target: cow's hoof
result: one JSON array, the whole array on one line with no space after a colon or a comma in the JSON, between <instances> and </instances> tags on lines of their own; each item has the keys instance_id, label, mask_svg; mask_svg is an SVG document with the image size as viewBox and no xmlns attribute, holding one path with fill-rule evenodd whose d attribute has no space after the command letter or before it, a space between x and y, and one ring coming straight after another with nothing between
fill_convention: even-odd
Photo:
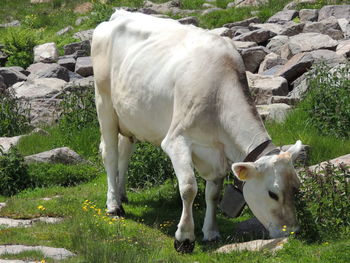
<instances>
[{"instance_id":1,"label":"cow's hoof","mask_svg":"<svg viewBox=\"0 0 350 263\"><path fill-rule=\"evenodd\" d=\"M107 211L107 214L110 216L123 217L127 216L126 215L125 211L122 205L119 207L115 208L115 210L111 211Z\"/></svg>"},{"instance_id":2,"label":"cow's hoof","mask_svg":"<svg viewBox=\"0 0 350 263\"><path fill-rule=\"evenodd\" d=\"M195 241L191 241L188 239L187 239L182 242L179 241L175 239L174 243L174 247L177 252L184 253L192 253L194 249L195 245Z\"/></svg>"}]
</instances>

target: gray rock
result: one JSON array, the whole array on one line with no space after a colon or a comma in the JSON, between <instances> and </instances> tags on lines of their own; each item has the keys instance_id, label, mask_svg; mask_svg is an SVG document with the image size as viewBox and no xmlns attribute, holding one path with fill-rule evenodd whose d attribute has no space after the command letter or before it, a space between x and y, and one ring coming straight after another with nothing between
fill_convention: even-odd
<instances>
[{"instance_id":1,"label":"gray rock","mask_svg":"<svg viewBox=\"0 0 350 263\"><path fill-rule=\"evenodd\" d=\"M252 47L256 47L257 45L258 44L254 42L244 41L233 41L233 42L237 49L247 49Z\"/></svg>"},{"instance_id":2,"label":"gray rock","mask_svg":"<svg viewBox=\"0 0 350 263\"><path fill-rule=\"evenodd\" d=\"M17 68L13 67L1 67L0 70L0 76L2 77L3 81L3 83L7 86L5 87L9 87L18 82L25 81L27 78L27 76L20 72Z\"/></svg>"},{"instance_id":3,"label":"gray rock","mask_svg":"<svg viewBox=\"0 0 350 263\"><path fill-rule=\"evenodd\" d=\"M61 79L68 82L69 80L69 75L68 70L64 67L56 63L46 64L47 63L43 63L39 62L41 63L36 63L29 66L26 70L30 72L29 79L40 78L54 78Z\"/></svg>"},{"instance_id":4,"label":"gray rock","mask_svg":"<svg viewBox=\"0 0 350 263\"><path fill-rule=\"evenodd\" d=\"M66 91L72 91L78 88L83 88L94 89L94 80L93 76L92 76L85 78L77 79L68 83L67 84L64 89Z\"/></svg>"},{"instance_id":5,"label":"gray rock","mask_svg":"<svg viewBox=\"0 0 350 263\"><path fill-rule=\"evenodd\" d=\"M258 112L262 118L262 119L266 120L270 120L278 122L283 122L291 108L292 107L286 104L280 103L279 104L259 105L256 106L258 111Z\"/></svg>"},{"instance_id":6,"label":"gray rock","mask_svg":"<svg viewBox=\"0 0 350 263\"><path fill-rule=\"evenodd\" d=\"M259 23L262 21L257 17L254 17L244 20L236 22L229 23L222 25L225 27L231 28L233 27L240 26L247 27L252 23Z\"/></svg>"},{"instance_id":7,"label":"gray rock","mask_svg":"<svg viewBox=\"0 0 350 263\"><path fill-rule=\"evenodd\" d=\"M283 103L289 105L295 105L299 100L297 98L286 96L273 96L268 99L267 104Z\"/></svg>"},{"instance_id":8,"label":"gray rock","mask_svg":"<svg viewBox=\"0 0 350 263\"><path fill-rule=\"evenodd\" d=\"M296 79L292 84L293 88L291 92L287 96L298 101L300 101L305 93L308 89L308 85L307 80L305 74L303 74L303 75Z\"/></svg>"},{"instance_id":9,"label":"gray rock","mask_svg":"<svg viewBox=\"0 0 350 263\"><path fill-rule=\"evenodd\" d=\"M288 84L286 80L282 77L266 76L258 74L253 74L247 71L247 78L249 87L255 99L255 103L259 105L260 104L267 104L269 99L274 95L279 95L283 96L287 95L289 91L288 88Z\"/></svg>"},{"instance_id":10,"label":"gray rock","mask_svg":"<svg viewBox=\"0 0 350 263\"><path fill-rule=\"evenodd\" d=\"M39 222L50 223L48 224L58 223L64 220L62 219L64 218L45 217L36 218L32 219L16 219L0 217L0 226L3 227L9 228L18 227L30 227L34 225L35 223Z\"/></svg>"},{"instance_id":11,"label":"gray rock","mask_svg":"<svg viewBox=\"0 0 350 263\"><path fill-rule=\"evenodd\" d=\"M1 245L0 248L0 255L11 254L18 254L27 251L39 251L46 257L52 258L52 259L56 260L60 260L75 256L75 254L63 248L56 248L44 246L36 246L16 245Z\"/></svg>"},{"instance_id":12,"label":"gray rock","mask_svg":"<svg viewBox=\"0 0 350 263\"><path fill-rule=\"evenodd\" d=\"M284 77L289 83L293 81L307 71L312 65L314 61L314 59L310 53L301 53L294 56L284 65L280 68L276 74L276 75Z\"/></svg>"},{"instance_id":13,"label":"gray rock","mask_svg":"<svg viewBox=\"0 0 350 263\"><path fill-rule=\"evenodd\" d=\"M234 37L250 32L249 28L247 27L240 26L237 26L229 28L232 32L233 36Z\"/></svg>"},{"instance_id":14,"label":"gray rock","mask_svg":"<svg viewBox=\"0 0 350 263\"><path fill-rule=\"evenodd\" d=\"M73 38L78 39L81 41L89 40L90 42L92 39L92 37L94 29L87 29L89 30L80 31L74 34L73 37Z\"/></svg>"},{"instance_id":15,"label":"gray rock","mask_svg":"<svg viewBox=\"0 0 350 263\"><path fill-rule=\"evenodd\" d=\"M74 164L85 163L86 161L80 156L75 152L67 147L60 147L62 148L57 148L52 150L36 154L28 156L25 157L25 161L28 163L36 162L45 163L59 163L69 165Z\"/></svg>"},{"instance_id":16,"label":"gray rock","mask_svg":"<svg viewBox=\"0 0 350 263\"><path fill-rule=\"evenodd\" d=\"M90 57L79 57L76 62L75 68L75 72L84 77L85 77L93 75L93 71L92 62Z\"/></svg>"},{"instance_id":17,"label":"gray rock","mask_svg":"<svg viewBox=\"0 0 350 263\"><path fill-rule=\"evenodd\" d=\"M263 73L259 73L262 75L271 76L275 76L280 69L281 69L283 65L277 65L267 70L262 72Z\"/></svg>"},{"instance_id":18,"label":"gray rock","mask_svg":"<svg viewBox=\"0 0 350 263\"><path fill-rule=\"evenodd\" d=\"M6 88L7 90L7 85L6 85L3 77L2 76L1 74L0 77L0 95Z\"/></svg>"},{"instance_id":19,"label":"gray rock","mask_svg":"<svg viewBox=\"0 0 350 263\"><path fill-rule=\"evenodd\" d=\"M2 152L7 153L12 146L17 146L19 142L22 137L23 136L15 136L13 137L0 137L0 148L4 151Z\"/></svg>"},{"instance_id":20,"label":"gray rock","mask_svg":"<svg viewBox=\"0 0 350 263\"><path fill-rule=\"evenodd\" d=\"M207 3L203 3L202 8L204 9L215 8L215 5Z\"/></svg>"},{"instance_id":21,"label":"gray rock","mask_svg":"<svg viewBox=\"0 0 350 263\"><path fill-rule=\"evenodd\" d=\"M199 22L198 18L194 16L189 16L191 17L187 17L179 19L178 18L179 23L184 24L191 24L197 26L198 26Z\"/></svg>"},{"instance_id":22,"label":"gray rock","mask_svg":"<svg viewBox=\"0 0 350 263\"><path fill-rule=\"evenodd\" d=\"M283 10L278 12L267 20L268 23L281 23L293 20L294 18L298 16L298 11L294 10Z\"/></svg>"},{"instance_id":23,"label":"gray rock","mask_svg":"<svg viewBox=\"0 0 350 263\"><path fill-rule=\"evenodd\" d=\"M322 162L316 165L311 166L310 165L309 170L314 171L319 171L325 168L328 163L330 163L333 165L337 166L342 165L346 165L344 166L350 167L350 154L347 154L333 159L326 162Z\"/></svg>"},{"instance_id":24,"label":"gray rock","mask_svg":"<svg viewBox=\"0 0 350 263\"><path fill-rule=\"evenodd\" d=\"M348 58L350 58L350 40L343 40L345 41L340 41L338 47L337 45L336 53L339 55L344 56Z\"/></svg>"},{"instance_id":25,"label":"gray rock","mask_svg":"<svg viewBox=\"0 0 350 263\"><path fill-rule=\"evenodd\" d=\"M234 3L234 5L229 6L232 7L242 7L255 6L259 6L267 3L269 1L267 0L235 0Z\"/></svg>"},{"instance_id":26,"label":"gray rock","mask_svg":"<svg viewBox=\"0 0 350 263\"><path fill-rule=\"evenodd\" d=\"M84 21L88 20L90 18L88 16L85 16L77 18L76 22L75 20L75 25L77 26L81 25Z\"/></svg>"},{"instance_id":27,"label":"gray rock","mask_svg":"<svg viewBox=\"0 0 350 263\"><path fill-rule=\"evenodd\" d=\"M75 67L76 60L74 58L70 57L71 58L60 58L57 63L61 66L69 70L70 71L74 71Z\"/></svg>"},{"instance_id":28,"label":"gray rock","mask_svg":"<svg viewBox=\"0 0 350 263\"><path fill-rule=\"evenodd\" d=\"M319 11L318 21L321 21L328 18L332 16L338 19L343 18L350 20L350 5L326 5L328 6L323 6Z\"/></svg>"},{"instance_id":29,"label":"gray rock","mask_svg":"<svg viewBox=\"0 0 350 263\"><path fill-rule=\"evenodd\" d=\"M349 39L350 37L350 20L344 19L346 18L342 18L337 20L340 28L341 28L342 33L343 31L344 38Z\"/></svg>"},{"instance_id":30,"label":"gray rock","mask_svg":"<svg viewBox=\"0 0 350 263\"><path fill-rule=\"evenodd\" d=\"M333 18L329 18L318 22L310 22L306 23L303 29L303 33L311 33L309 32L324 34L329 36L333 39L337 40L342 39L344 38L343 33L340 27L337 19Z\"/></svg>"},{"instance_id":31,"label":"gray rock","mask_svg":"<svg viewBox=\"0 0 350 263\"><path fill-rule=\"evenodd\" d=\"M252 23L249 25L249 29L252 30L263 29L268 30L276 34L276 35L280 34L280 33L283 29L283 25L278 24L274 23Z\"/></svg>"},{"instance_id":32,"label":"gray rock","mask_svg":"<svg viewBox=\"0 0 350 263\"><path fill-rule=\"evenodd\" d=\"M286 5L283 10L292 10L297 9L295 8L299 5L297 4L305 4L314 3L318 0L295 0L291 2Z\"/></svg>"},{"instance_id":33,"label":"gray rock","mask_svg":"<svg viewBox=\"0 0 350 263\"><path fill-rule=\"evenodd\" d=\"M220 36L225 36L231 38L233 37L233 33L231 29L224 27L219 27L221 28L217 28L210 30L209 31L209 32Z\"/></svg>"},{"instance_id":34,"label":"gray rock","mask_svg":"<svg viewBox=\"0 0 350 263\"><path fill-rule=\"evenodd\" d=\"M19 27L21 25L20 21L16 20L13 21L8 23L0 24L0 28L4 28L15 27Z\"/></svg>"},{"instance_id":35,"label":"gray rock","mask_svg":"<svg viewBox=\"0 0 350 263\"><path fill-rule=\"evenodd\" d=\"M255 240L247 242L242 243L238 243L226 245L221 247L214 252L218 253L231 253L234 251L269 251L273 253L277 251L282 249L284 245L288 242L288 238L275 238L277 239L261 240Z\"/></svg>"},{"instance_id":36,"label":"gray rock","mask_svg":"<svg viewBox=\"0 0 350 263\"><path fill-rule=\"evenodd\" d=\"M238 41L246 41L255 42L259 44L263 43L267 41L272 37L276 35L276 34L268 30L262 29L259 29L249 32L243 34L233 38L233 40Z\"/></svg>"},{"instance_id":37,"label":"gray rock","mask_svg":"<svg viewBox=\"0 0 350 263\"><path fill-rule=\"evenodd\" d=\"M52 42L53 43L47 43L34 47L34 63L38 62L51 63L56 62L58 59L58 50L56 44Z\"/></svg>"},{"instance_id":38,"label":"gray rock","mask_svg":"<svg viewBox=\"0 0 350 263\"><path fill-rule=\"evenodd\" d=\"M280 50L281 51L282 46L286 44L289 40L289 37L287 36L278 35L274 37L269 41L269 42L266 47L273 52L280 55L281 54Z\"/></svg>"},{"instance_id":39,"label":"gray rock","mask_svg":"<svg viewBox=\"0 0 350 263\"><path fill-rule=\"evenodd\" d=\"M317 50L310 52L310 53L313 59L313 63L318 63L323 62L331 66L334 66L338 64L345 63L347 61L344 55L337 54L335 51L327 50Z\"/></svg>"},{"instance_id":40,"label":"gray rock","mask_svg":"<svg viewBox=\"0 0 350 263\"><path fill-rule=\"evenodd\" d=\"M305 22L307 21L314 22L318 20L318 9L303 9L299 11L299 17L301 22Z\"/></svg>"},{"instance_id":41,"label":"gray rock","mask_svg":"<svg viewBox=\"0 0 350 263\"><path fill-rule=\"evenodd\" d=\"M207 9L203 11L201 15L204 16L212 13L215 12L219 11L224 10L224 9L216 7L208 9Z\"/></svg>"},{"instance_id":42,"label":"gray rock","mask_svg":"<svg viewBox=\"0 0 350 263\"><path fill-rule=\"evenodd\" d=\"M304 25L303 23L299 23L299 24L292 21L288 21L282 25L280 24L274 23L254 24L255 23L250 24L249 28L252 30L257 29L265 29L270 31L278 35L283 35L292 36L301 33L303 29Z\"/></svg>"},{"instance_id":43,"label":"gray rock","mask_svg":"<svg viewBox=\"0 0 350 263\"><path fill-rule=\"evenodd\" d=\"M138 11L138 12L149 15L155 15L158 14L156 15L160 14L156 11L150 8L140 8Z\"/></svg>"},{"instance_id":44,"label":"gray rock","mask_svg":"<svg viewBox=\"0 0 350 263\"><path fill-rule=\"evenodd\" d=\"M63 47L64 49L64 54L67 55L72 55L76 53L74 52L82 51L83 54L79 55L89 56L90 54L91 46L90 41L86 40L85 41L77 42L68 44ZM75 59L77 58L76 56Z\"/></svg>"},{"instance_id":45,"label":"gray rock","mask_svg":"<svg viewBox=\"0 0 350 263\"><path fill-rule=\"evenodd\" d=\"M272 68L277 65L282 65L286 64L287 60L282 58L278 55L274 53L269 53L271 54L267 54L264 59L261 63L259 67L258 73L260 74L267 70L271 69Z\"/></svg>"},{"instance_id":46,"label":"gray rock","mask_svg":"<svg viewBox=\"0 0 350 263\"><path fill-rule=\"evenodd\" d=\"M66 27L57 32L56 31L56 35L60 36L65 34L73 30L73 27L71 26L67 26L69 27Z\"/></svg>"},{"instance_id":47,"label":"gray rock","mask_svg":"<svg viewBox=\"0 0 350 263\"><path fill-rule=\"evenodd\" d=\"M69 72L69 77L70 81L74 81L77 80L85 78L77 73L70 71Z\"/></svg>"},{"instance_id":48,"label":"gray rock","mask_svg":"<svg viewBox=\"0 0 350 263\"><path fill-rule=\"evenodd\" d=\"M319 49L326 49L335 50L337 45L338 45L338 42L327 35L316 33L302 33L297 35L296 35L289 38L289 40L288 45L292 55L294 55L303 52L311 51Z\"/></svg>"},{"instance_id":49,"label":"gray rock","mask_svg":"<svg viewBox=\"0 0 350 263\"><path fill-rule=\"evenodd\" d=\"M270 51L266 48L261 46L256 46L258 47L253 47L245 49L240 50L243 60L245 64L246 70L251 72L253 73L257 72L261 62L263 61L265 57L269 52Z\"/></svg>"},{"instance_id":50,"label":"gray rock","mask_svg":"<svg viewBox=\"0 0 350 263\"><path fill-rule=\"evenodd\" d=\"M12 69L21 73L27 76L31 73L29 72L23 68L19 66L10 66L12 67L7 67L8 69Z\"/></svg>"}]
</instances>

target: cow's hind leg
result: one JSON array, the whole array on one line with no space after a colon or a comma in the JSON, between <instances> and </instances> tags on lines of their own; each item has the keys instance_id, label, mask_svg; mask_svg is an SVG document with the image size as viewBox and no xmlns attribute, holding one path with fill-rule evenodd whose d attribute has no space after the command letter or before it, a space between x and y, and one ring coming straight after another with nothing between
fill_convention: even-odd
<instances>
[{"instance_id":1,"label":"cow's hind leg","mask_svg":"<svg viewBox=\"0 0 350 263\"><path fill-rule=\"evenodd\" d=\"M119 177L117 181L117 185L119 198L121 202L123 202L127 203L128 199L126 193L126 174L131 155L134 151L134 143L132 138L124 137L126 136L119 135L118 152L118 173Z\"/></svg>"},{"instance_id":2,"label":"cow's hind leg","mask_svg":"<svg viewBox=\"0 0 350 263\"><path fill-rule=\"evenodd\" d=\"M183 206L181 218L175 235L175 241L174 245L176 250L183 253L189 253L193 251L195 238L194 231L194 225L192 209L194 199L197 193L197 185L192 165L191 151L189 143L182 136L178 136L175 138L166 137L162 143L162 149L167 153L171 160L178 180L180 193Z\"/></svg>"},{"instance_id":3,"label":"cow's hind leg","mask_svg":"<svg viewBox=\"0 0 350 263\"><path fill-rule=\"evenodd\" d=\"M204 235L203 241L215 241L220 238L219 230L218 227L216 219L216 210L220 195L220 192L222 188L223 179L218 179L214 181L207 181L206 184L205 194L206 204L206 211L205 218L202 230Z\"/></svg>"},{"instance_id":4,"label":"cow's hind leg","mask_svg":"<svg viewBox=\"0 0 350 263\"><path fill-rule=\"evenodd\" d=\"M116 113L113 107L111 99L109 94L104 93L100 94L96 84L95 98L96 96L96 105L99 122L100 123L101 139L100 149L102 153L102 157L103 161L107 174L107 181L108 185L106 207L107 205L107 213L114 215L121 216L125 215L122 205L117 193L118 177L118 118Z\"/></svg>"}]
</instances>

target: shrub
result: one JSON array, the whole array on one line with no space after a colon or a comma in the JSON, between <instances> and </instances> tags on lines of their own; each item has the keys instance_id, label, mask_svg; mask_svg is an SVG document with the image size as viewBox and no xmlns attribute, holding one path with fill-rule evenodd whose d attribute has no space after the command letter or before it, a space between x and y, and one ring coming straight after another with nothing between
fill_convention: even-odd
<instances>
[{"instance_id":1,"label":"shrub","mask_svg":"<svg viewBox=\"0 0 350 263\"><path fill-rule=\"evenodd\" d=\"M33 61L34 56L33 49L38 43L39 36L31 30L28 29L10 28L7 31L3 40L5 45L4 52L9 56L7 61L6 66L20 66L24 68L30 65Z\"/></svg>"},{"instance_id":2,"label":"shrub","mask_svg":"<svg viewBox=\"0 0 350 263\"><path fill-rule=\"evenodd\" d=\"M28 131L30 128L30 113L29 108L23 107L20 106L19 101L9 90L4 90L6 91L0 92L0 137L3 136L8 137L18 135Z\"/></svg>"},{"instance_id":3,"label":"shrub","mask_svg":"<svg viewBox=\"0 0 350 263\"><path fill-rule=\"evenodd\" d=\"M331 67L324 64L321 64L315 67L308 76L308 80L309 90L303 104L309 115L308 122L318 129L321 134L333 136L340 138L350 138L350 62L345 65L340 67L335 70L331 70Z\"/></svg>"},{"instance_id":4,"label":"shrub","mask_svg":"<svg viewBox=\"0 0 350 263\"><path fill-rule=\"evenodd\" d=\"M18 153L17 149L13 147L6 153L0 148L0 195L9 196L13 195L23 190L32 184L31 183L30 179L27 166L24 162L23 156Z\"/></svg>"},{"instance_id":5,"label":"shrub","mask_svg":"<svg viewBox=\"0 0 350 263\"><path fill-rule=\"evenodd\" d=\"M350 223L349 219L350 215L350 185L348 181L350 177L350 170L343 165L336 167L329 164L318 172L306 170L300 173L302 180L302 185L297 200L297 213L301 227L301 233L302 237L310 241L319 241L323 239L332 237L335 238L350 234Z\"/></svg>"},{"instance_id":6,"label":"shrub","mask_svg":"<svg viewBox=\"0 0 350 263\"><path fill-rule=\"evenodd\" d=\"M100 173L97 168L91 166L85 165L66 165L60 164L38 163L31 163L28 170L33 187L67 186L73 186L81 183L90 181L96 177Z\"/></svg>"},{"instance_id":7,"label":"shrub","mask_svg":"<svg viewBox=\"0 0 350 263\"><path fill-rule=\"evenodd\" d=\"M112 7L110 5L104 4L99 1L93 1L93 11L91 14L90 18L90 22L92 26L95 26L102 22L107 21L108 21L110 17L113 13L114 11Z\"/></svg>"},{"instance_id":8,"label":"shrub","mask_svg":"<svg viewBox=\"0 0 350 263\"><path fill-rule=\"evenodd\" d=\"M167 179L170 177L175 177L172 165L170 160L160 147L155 147L148 143L138 143L136 149L136 150L131 159L128 171L128 185L131 187L148 187L162 184Z\"/></svg>"}]
</instances>

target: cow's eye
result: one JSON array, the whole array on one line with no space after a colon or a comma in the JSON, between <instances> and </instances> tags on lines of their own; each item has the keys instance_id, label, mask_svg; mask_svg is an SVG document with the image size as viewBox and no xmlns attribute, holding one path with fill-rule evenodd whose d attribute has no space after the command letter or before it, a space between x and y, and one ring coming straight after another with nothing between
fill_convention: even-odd
<instances>
[{"instance_id":1,"label":"cow's eye","mask_svg":"<svg viewBox=\"0 0 350 263\"><path fill-rule=\"evenodd\" d=\"M269 196L273 199L277 201L278 201L279 198L278 198L277 194L273 193L275 192L268 191Z\"/></svg>"}]
</instances>

